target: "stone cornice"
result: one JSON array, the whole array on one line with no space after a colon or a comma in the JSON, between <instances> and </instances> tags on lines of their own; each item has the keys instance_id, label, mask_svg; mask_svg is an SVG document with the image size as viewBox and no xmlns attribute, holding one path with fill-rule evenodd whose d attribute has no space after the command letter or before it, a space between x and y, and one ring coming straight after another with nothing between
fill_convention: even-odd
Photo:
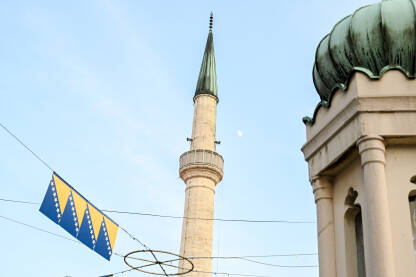
<instances>
[{"instance_id":1,"label":"stone cornice","mask_svg":"<svg viewBox=\"0 0 416 277\"><path fill-rule=\"evenodd\" d=\"M377 81L372 81L361 75L355 76L350 88L351 91L337 93L334 97L331 109L322 109L318 112L316 123L312 126L307 126L307 141L302 148L303 154L309 165L310 178L320 174L334 164L349 150L356 146L356 142L363 136L375 134L386 139L386 144L394 138L407 137L416 137L416 86L416 82L408 80L395 71L386 73L384 79Z\"/></svg>"}]
</instances>

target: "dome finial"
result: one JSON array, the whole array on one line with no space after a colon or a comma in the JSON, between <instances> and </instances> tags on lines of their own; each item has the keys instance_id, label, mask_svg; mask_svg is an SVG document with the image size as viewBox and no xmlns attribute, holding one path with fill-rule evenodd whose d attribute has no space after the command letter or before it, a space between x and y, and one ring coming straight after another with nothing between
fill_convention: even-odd
<instances>
[{"instance_id":1,"label":"dome finial","mask_svg":"<svg viewBox=\"0 0 416 277\"><path fill-rule=\"evenodd\" d=\"M209 32L212 32L213 22L213 13L211 10L210 17Z\"/></svg>"}]
</instances>

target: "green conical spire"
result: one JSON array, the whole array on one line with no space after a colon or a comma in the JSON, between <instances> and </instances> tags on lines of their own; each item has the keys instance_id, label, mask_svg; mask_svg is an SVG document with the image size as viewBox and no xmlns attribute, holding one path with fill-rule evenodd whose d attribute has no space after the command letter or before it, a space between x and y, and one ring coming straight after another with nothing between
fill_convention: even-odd
<instances>
[{"instance_id":1,"label":"green conical spire","mask_svg":"<svg viewBox=\"0 0 416 277\"><path fill-rule=\"evenodd\" d=\"M213 14L211 11L209 32L206 45L202 63L194 97L201 94L209 94L214 96L218 98L218 93L216 71L215 54L214 49L212 29L213 19Z\"/></svg>"}]
</instances>

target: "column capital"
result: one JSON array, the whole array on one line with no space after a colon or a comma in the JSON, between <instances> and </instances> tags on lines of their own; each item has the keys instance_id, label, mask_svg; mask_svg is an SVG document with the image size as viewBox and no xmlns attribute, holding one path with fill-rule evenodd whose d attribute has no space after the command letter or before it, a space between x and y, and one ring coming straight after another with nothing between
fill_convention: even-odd
<instances>
[{"instance_id":1,"label":"column capital","mask_svg":"<svg viewBox=\"0 0 416 277\"><path fill-rule=\"evenodd\" d=\"M357 140L357 144L361 158L361 166L363 167L367 164L372 162L376 163L380 163L385 165L385 145L384 140L381 136L375 135L366 135Z\"/></svg>"},{"instance_id":2,"label":"column capital","mask_svg":"<svg viewBox=\"0 0 416 277\"><path fill-rule=\"evenodd\" d=\"M331 176L314 176L311 181L315 198L315 202L316 204L319 200L326 199L333 199L333 177Z\"/></svg>"}]
</instances>

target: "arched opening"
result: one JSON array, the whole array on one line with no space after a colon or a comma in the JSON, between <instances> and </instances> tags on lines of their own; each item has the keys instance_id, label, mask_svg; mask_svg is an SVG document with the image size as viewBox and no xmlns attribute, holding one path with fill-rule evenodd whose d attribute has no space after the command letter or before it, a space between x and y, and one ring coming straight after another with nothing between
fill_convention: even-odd
<instances>
[{"instance_id":1,"label":"arched opening","mask_svg":"<svg viewBox=\"0 0 416 277\"><path fill-rule=\"evenodd\" d=\"M355 239L357 251L357 261L358 277L365 277L366 275L365 266L364 245L363 229L361 209L359 207L359 211L355 217Z\"/></svg>"},{"instance_id":2,"label":"arched opening","mask_svg":"<svg viewBox=\"0 0 416 277\"><path fill-rule=\"evenodd\" d=\"M358 193L351 188L349 191L345 201L346 206L348 207L345 216L345 223L344 227L346 252L347 276L352 277L366 277L365 264L364 248L363 229L361 207L355 203Z\"/></svg>"},{"instance_id":3,"label":"arched opening","mask_svg":"<svg viewBox=\"0 0 416 277\"><path fill-rule=\"evenodd\" d=\"M416 190L410 191L409 198L410 218L412 230L413 245L414 251L415 261L416 259ZM411 178L414 179L414 178L415 177Z\"/></svg>"}]
</instances>

